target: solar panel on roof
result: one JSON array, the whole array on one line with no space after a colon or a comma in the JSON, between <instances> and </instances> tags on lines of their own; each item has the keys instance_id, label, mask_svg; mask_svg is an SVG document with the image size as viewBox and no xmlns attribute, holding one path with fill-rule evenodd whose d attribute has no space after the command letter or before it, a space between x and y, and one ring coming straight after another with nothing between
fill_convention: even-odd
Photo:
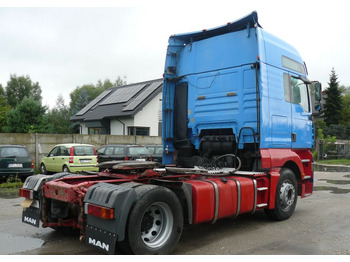
<instances>
[{"instance_id":1,"label":"solar panel on roof","mask_svg":"<svg viewBox=\"0 0 350 262\"><path fill-rule=\"evenodd\" d=\"M132 100L122 111L126 111L133 110L143 101L160 86L163 83L158 81L151 84L139 95Z\"/></svg>"},{"instance_id":2,"label":"solar panel on roof","mask_svg":"<svg viewBox=\"0 0 350 262\"><path fill-rule=\"evenodd\" d=\"M117 103L121 103L126 102L139 92L146 84L137 84L139 85L135 85L121 88L117 89L106 99L100 104L102 105L113 104Z\"/></svg>"},{"instance_id":3,"label":"solar panel on roof","mask_svg":"<svg viewBox=\"0 0 350 262\"><path fill-rule=\"evenodd\" d=\"M106 90L104 91L98 96L87 105L79 111L76 115L82 115L84 114L91 108L101 100L109 94L112 90Z\"/></svg>"}]
</instances>

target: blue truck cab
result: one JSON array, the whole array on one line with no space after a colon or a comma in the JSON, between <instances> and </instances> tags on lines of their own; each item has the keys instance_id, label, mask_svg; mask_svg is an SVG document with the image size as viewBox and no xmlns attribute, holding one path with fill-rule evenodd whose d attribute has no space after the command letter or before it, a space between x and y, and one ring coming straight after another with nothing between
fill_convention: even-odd
<instances>
[{"instance_id":1,"label":"blue truck cab","mask_svg":"<svg viewBox=\"0 0 350 262\"><path fill-rule=\"evenodd\" d=\"M251 170L261 167L261 150L268 149L308 150L314 146L314 128L312 117L311 83L307 78L307 70L304 62L295 48L264 30L258 22L258 13L254 12L239 20L217 28L191 33L170 36L166 57L163 90L163 143L164 149L163 164L174 164L185 167L208 165L215 165L218 158L235 155L234 160L224 157L223 166L233 166L238 157L242 164L242 169ZM312 84L318 96L315 101L320 101L319 94L322 86L317 82Z\"/></svg>"}]
</instances>

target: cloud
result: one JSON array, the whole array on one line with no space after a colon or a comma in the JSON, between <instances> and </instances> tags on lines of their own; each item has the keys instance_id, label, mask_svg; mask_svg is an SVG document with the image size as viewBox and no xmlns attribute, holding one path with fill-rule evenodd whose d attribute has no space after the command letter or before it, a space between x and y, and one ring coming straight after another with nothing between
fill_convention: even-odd
<instances>
[{"instance_id":1,"label":"cloud","mask_svg":"<svg viewBox=\"0 0 350 262\"><path fill-rule=\"evenodd\" d=\"M254 10L258 10L259 20L264 29L292 44L297 48L305 60L312 80L320 80L325 88L333 66L339 77L340 84L350 86L350 76L347 72L350 41L350 35L345 2L334 1L330 4L318 1L295 1L287 5L284 1L251 1L237 5L236 1L194 2L186 2L178 1L168 5L162 1L158 2L150 1L150 5L140 4L114 7L68 8L61 7L41 8L32 7L0 8L0 32L1 38L0 83L4 86L13 72L19 75L30 75L32 81L38 81L43 91L44 103L52 107L60 93L64 96L65 102L69 104L69 93L79 86L108 78L113 81L119 76L126 76L129 83L161 78L163 72L168 38L171 34L190 32L222 25L227 22L236 20ZM93 0L86 3L92 5Z\"/></svg>"}]
</instances>

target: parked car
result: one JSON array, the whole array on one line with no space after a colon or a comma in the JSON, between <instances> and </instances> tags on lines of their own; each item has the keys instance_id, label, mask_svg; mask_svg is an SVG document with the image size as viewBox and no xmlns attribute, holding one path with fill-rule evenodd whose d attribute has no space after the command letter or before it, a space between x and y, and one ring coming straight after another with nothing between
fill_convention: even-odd
<instances>
[{"instance_id":1,"label":"parked car","mask_svg":"<svg viewBox=\"0 0 350 262\"><path fill-rule=\"evenodd\" d=\"M49 172L63 172L78 173L84 171L99 171L98 167L96 167L97 161L97 155L96 150L94 146L89 144L59 144L54 147L46 156L41 159L40 170L41 168L41 173L46 174Z\"/></svg>"},{"instance_id":2,"label":"parked car","mask_svg":"<svg viewBox=\"0 0 350 262\"><path fill-rule=\"evenodd\" d=\"M97 150L98 158L99 163L115 160L126 160L147 161L152 161L151 157L149 153L149 152L145 146L135 145L120 145L110 144L112 145L107 145L103 146Z\"/></svg>"},{"instance_id":3,"label":"parked car","mask_svg":"<svg viewBox=\"0 0 350 262\"><path fill-rule=\"evenodd\" d=\"M30 155L26 147L22 145L0 145L0 179L7 179L12 175L22 179L26 178L26 177L34 174L34 160Z\"/></svg>"},{"instance_id":4,"label":"parked car","mask_svg":"<svg viewBox=\"0 0 350 262\"><path fill-rule=\"evenodd\" d=\"M152 158L152 161L162 163L163 150L163 146L161 145L146 145L145 147L147 148Z\"/></svg>"}]
</instances>

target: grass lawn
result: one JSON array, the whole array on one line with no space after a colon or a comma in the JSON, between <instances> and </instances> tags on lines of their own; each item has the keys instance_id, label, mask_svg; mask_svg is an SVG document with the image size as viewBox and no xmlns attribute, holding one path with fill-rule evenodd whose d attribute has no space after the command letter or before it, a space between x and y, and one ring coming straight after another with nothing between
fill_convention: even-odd
<instances>
[{"instance_id":1,"label":"grass lawn","mask_svg":"<svg viewBox=\"0 0 350 262\"><path fill-rule=\"evenodd\" d=\"M19 188L23 186L23 182L19 179L15 177L11 177L5 182L0 183L0 198L14 198L19 197L18 190L19 192Z\"/></svg>"},{"instance_id":2,"label":"grass lawn","mask_svg":"<svg viewBox=\"0 0 350 262\"><path fill-rule=\"evenodd\" d=\"M341 165L350 165L350 159L334 159L332 160L324 160L314 161L317 162L319 164L324 164Z\"/></svg>"}]
</instances>

